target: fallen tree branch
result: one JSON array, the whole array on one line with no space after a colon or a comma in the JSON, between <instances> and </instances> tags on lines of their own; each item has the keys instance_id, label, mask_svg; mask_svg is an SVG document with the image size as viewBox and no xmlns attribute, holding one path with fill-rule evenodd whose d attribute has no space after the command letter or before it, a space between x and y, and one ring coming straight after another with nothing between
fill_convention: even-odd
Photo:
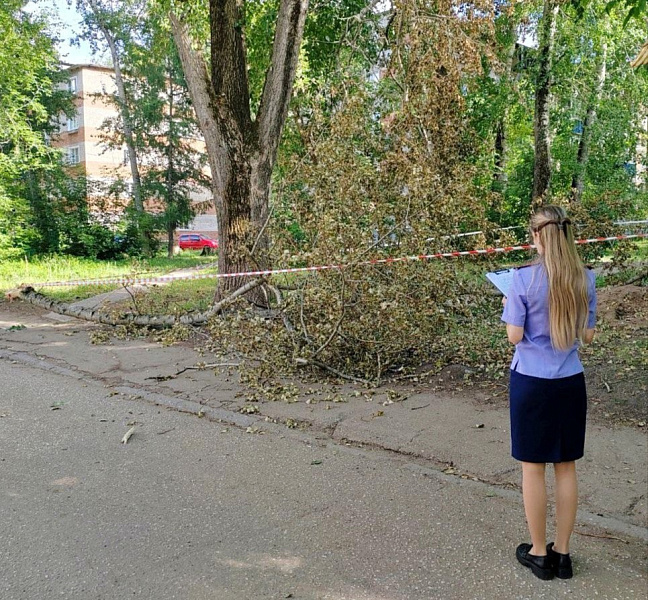
<instances>
[{"instance_id":1,"label":"fallen tree branch","mask_svg":"<svg viewBox=\"0 0 648 600\"><path fill-rule=\"evenodd\" d=\"M574 533L585 536L604 539L608 539L620 541L628 545L629 541L622 538L610 535L604 534L597 534L589 533L577 530L574 530Z\"/></svg>"},{"instance_id":2,"label":"fallen tree branch","mask_svg":"<svg viewBox=\"0 0 648 600\"><path fill-rule=\"evenodd\" d=\"M342 372L319 361L299 357L295 359L295 363L299 366L314 366L330 372L341 378L371 386L371 381L365 379L359 378Z\"/></svg>"},{"instance_id":3,"label":"fallen tree branch","mask_svg":"<svg viewBox=\"0 0 648 600\"><path fill-rule=\"evenodd\" d=\"M163 435L170 432L175 430L176 428L175 427L159 432L156 433L159 435Z\"/></svg>"},{"instance_id":4,"label":"fallen tree branch","mask_svg":"<svg viewBox=\"0 0 648 600\"><path fill-rule=\"evenodd\" d=\"M342 286L340 294L340 300L342 305L341 312L338 320L334 326L329 337L311 356L311 360L321 353L332 342L334 338L338 333L343 321L345 315L346 309L344 298L346 283L344 276L341 270L340 273L342 281Z\"/></svg>"},{"instance_id":5,"label":"fallen tree branch","mask_svg":"<svg viewBox=\"0 0 648 600\"><path fill-rule=\"evenodd\" d=\"M136 314L140 314L141 311L140 311L138 306L134 295L126 284L123 284L123 286L124 290L128 293L131 298L134 309Z\"/></svg>"},{"instance_id":6,"label":"fallen tree branch","mask_svg":"<svg viewBox=\"0 0 648 600\"><path fill-rule=\"evenodd\" d=\"M391 378L391 380L395 381L399 381L407 379L423 378L433 374L435 374L436 369L431 369L424 372L407 374L403 375L399 375Z\"/></svg>"},{"instance_id":7,"label":"fallen tree branch","mask_svg":"<svg viewBox=\"0 0 648 600\"><path fill-rule=\"evenodd\" d=\"M273 286L268 284L268 289L274 293L280 315L286 329L293 338L296 336L301 343L299 347L303 346L306 342L305 338L299 336L296 329L290 320L287 314L286 314L283 300L283 296L279 287Z\"/></svg>"},{"instance_id":8,"label":"fallen tree branch","mask_svg":"<svg viewBox=\"0 0 648 600\"><path fill-rule=\"evenodd\" d=\"M240 366L240 363L211 363L213 364L208 364L192 366L189 366L177 371L175 375L157 376L146 377L145 380L168 381L166 380L174 379L181 374L187 371L192 370L204 370L212 368L223 367L235 367Z\"/></svg>"},{"instance_id":9,"label":"fallen tree branch","mask_svg":"<svg viewBox=\"0 0 648 600\"><path fill-rule=\"evenodd\" d=\"M425 408L430 406L430 403L424 405L415 407L411 407L411 410L417 410Z\"/></svg>"},{"instance_id":10,"label":"fallen tree branch","mask_svg":"<svg viewBox=\"0 0 648 600\"><path fill-rule=\"evenodd\" d=\"M611 389L608 383L600 376L599 377L601 381L604 385L608 393L611 393Z\"/></svg>"},{"instance_id":11,"label":"fallen tree branch","mask_svg":"<svg viewBox=\"0 0 648 600\"><path fill-rule=\"evenodd\" d=\"M252 280L236 290L229 296L215 304L207 311L190 313L182 315L146 315L130 314L119 316L110 314L97 310L92 310L78 307L51 299L41 294L30 287L22 288L20 297L30 303L63 315L112 326L123 325L134 325L155 328L162 328L171 327L177 324L190 325L204 323L210 318L218 314L225 308L234 302L239 297L265 282L265 277Z\"/></svg>"},{"instance_id":12,"label":"fallen tree branch","mask_svg":"<svg viewBox=\"0 0 648 600\"><path fill-rule=\"evenodd\" d=\"M631 285L645 278L648 278L648 271L647 271L627 282L626 283L625 285Z\"/></svg>"},{"instance_id":13,"label":"fallen tree branch","mask_svg":"<svg viewBox=\"0 0 648 600\"><path fill-rule=\"evenodd\" d=\"M302 335L308 344L313 344L312 340L311 340L305 323L304 316L304 291L308 282L301 286L299 295L300 301L300 321L302 328Z\"/></svg>"}]
</instances>

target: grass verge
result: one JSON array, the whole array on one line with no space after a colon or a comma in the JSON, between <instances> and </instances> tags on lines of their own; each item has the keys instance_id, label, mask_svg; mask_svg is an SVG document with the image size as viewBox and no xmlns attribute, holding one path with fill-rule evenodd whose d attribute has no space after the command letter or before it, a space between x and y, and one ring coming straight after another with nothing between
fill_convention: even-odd
<instances>
[{"instance_id":1,"label":"grass verge","mask_svg":"<svg viewBox=\"0 0 648 600\"><path fill-rule=\"evenodd\" d=\"M0 264L0 293L23 284L42 282L67 281L77 279L100 279L110 277L132 276L148 274L163 274L180 269L193 267L216 261L214 256L201 256L195 253L184 253L170 259L162 256L145 259L128 259L116 261L105 261L67 256L51 256L9 261L5 261ZM83 285L85 286L48 288L44 291L50 296L62 301L68 301L82 299L117 288L117 285Z\"/></svg>"},{"instance_id":2,"label":"grass verge","mask_svg":"<svg viewBox=\"0 0 648 600\"><path fill-rule=\"evenodd\" d=\"M203 311L208 309L212 303L216 287L216 279L203 279L201 280L177 281L161 286L149 286L146 291L134 293L134 300L123 301L114 306L119 310L125 312L134 312L151 315L164 314L182 314L192 311Z\"/></svg>"}]
</instances>

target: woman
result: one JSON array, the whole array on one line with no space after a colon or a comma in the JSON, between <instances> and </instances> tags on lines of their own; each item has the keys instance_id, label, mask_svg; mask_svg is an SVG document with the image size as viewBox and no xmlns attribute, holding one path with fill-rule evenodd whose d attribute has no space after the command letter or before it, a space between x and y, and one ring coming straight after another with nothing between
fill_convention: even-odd
<instances>
[{"instance_id":1,"label":"woman","mask_svg":"<svg viewBox=\"0 0 648 600\"><path fill-rule=\"evenodd\" d=\"M532 543L518 546L516 555L520 563L530 568L537 577L544 579L572 577L569 543L575 522L578 500L575 461L583 456L586 413L586 391L582 365L577 352L580 343L590 343L594 335L596 298L594 274L584 267L576 251L572 224L561 207L544 205L531 219L531 228L538 259L533 264L517 269L514 273L510 290L504 304L502 319L507 325L507 337L516 346L511 368L510 391L512 456L522 462L524 507ZM546 502L545 463L554 463L555 478L556 542L546 545Z\"/></svg>"}]
</instances>

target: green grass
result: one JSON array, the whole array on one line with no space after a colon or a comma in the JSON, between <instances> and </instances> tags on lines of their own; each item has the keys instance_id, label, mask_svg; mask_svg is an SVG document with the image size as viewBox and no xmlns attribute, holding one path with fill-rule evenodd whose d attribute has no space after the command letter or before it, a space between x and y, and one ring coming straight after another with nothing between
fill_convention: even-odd
<instances>
[{"instance_id":1,"label":"green grass","mask_svg":"<svg viewBox=\"0 0 648 600\"><path fill-rule=\"evenodd\" d=\"M632 257L633 260L648 260L648 239L641 239L635 242L635 246L636 250L633 252Z\"/></svg>"},{"instance_id":2,"label":"green grass","mask_svg":"<svg viewBox=\"0 0 648 600\"><path fill-rule=\"evenodd\" d=\"M212 304L217 283L215 279L202 279L200 280L186 280L177 281L157 287L148 287L147 291L138 293L135 296L137 311L142 314L181 314L196 310L205 312ZM116 306L121 310L130 312L134 309L132 300L125 300Z\"/></svg>"},{"instance_id":3,"label":"green grass","mask_svg":"<svg viewBox=\"0 0 648 600\"><path fill-rule=\"evenodd\" d=\"M114 290L120 287L119 285L83 285L85 286L67 287L53 287L43 288L39 290L50 298L63 302L70 303L88 298Z\"/></svg>"},{"instance_id":4,"label":"green grass","mask_svg":"<svg viewBox=\"0 0 648 600\"><path fill-rule=\"evenodd\" d=\"M216 261L214 256L200 256L195 253L185 253L171 259L161 256L144 260L132 259L116 261L105 261L67 256L53 256L28 259L7 261L0 262L0 293L27 283L65 281L79 279L100 279L110 277L131 276L149 274L164 274L177 269L187 268ZM118 286L87 286L44 288L48 294L60 300L69 300L87 297L113 289Z\"/></svg>"}]
</instances>

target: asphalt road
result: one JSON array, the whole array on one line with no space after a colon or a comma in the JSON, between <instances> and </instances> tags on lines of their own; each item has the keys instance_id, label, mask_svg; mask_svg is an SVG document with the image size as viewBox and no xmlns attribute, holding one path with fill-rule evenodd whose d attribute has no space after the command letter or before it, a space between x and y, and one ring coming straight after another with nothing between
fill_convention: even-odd
<instances>
[{"instance_id":1,"label":"asphalt road","mask_svg":"<svg viewBox=\"0 0 648 600\"><path fill-rule=\"evenodd\" d=\"M301 432L274 428L254 433L150 405L136 399L115 395L106 387L0 360L0 596L1 600L104 599L258 600L265 599L395 600L569 598L646 599L645 547L637 541L574 536L575 579L541 582L514 561L514 547L526 537L520 494L453 477L383 452L348 447ZM119 441L134 422L137 430L126 446Z\"/></svg>"}]
</instances>

